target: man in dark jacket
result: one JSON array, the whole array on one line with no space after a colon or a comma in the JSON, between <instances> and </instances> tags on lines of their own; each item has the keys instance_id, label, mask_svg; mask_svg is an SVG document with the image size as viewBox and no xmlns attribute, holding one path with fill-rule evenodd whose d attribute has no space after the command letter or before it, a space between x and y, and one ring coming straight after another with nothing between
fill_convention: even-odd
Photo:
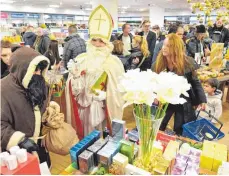
<instances>
[{"instance_id":1,"label":"man in dark jacket","mask_svg":"<svg viewBox=\"0 0 229 176\"><path fill-rule=\"evenodd\" d=\"M150 31L150 21L148 20L144 20L142 24L143 31L138 34L141 36L142 36L146 37L148 44L148 48L150 52L151 56L150 60L149 58L148 61L149 63L147 64L150 69L152 62L151 64L152 60L151 58L153 57L154 50L156 43L156 34L154 32Z\"/></svg>"},{"instance_id":2,"label":"man in dark jacket","mask_svg":"<svg viewBox=\"0 0 229 176\"><path fill-rule=\"evenodd\" d=\"M33 26L28 26L26 31L24 35L23 34L23 39L25 43L25 45L30 45L28 46L32 47L36 39L36 33L35 35Z\"/></svg>"},{"instance_id":3,"label":"man in dark jacket","mask_svg":"<svg viewBox=\"0 0 229 176\"><path fill-rule=\"evenodd\" d=\"M41 163L46 161L49 166L50 164L50 159L48 154L45 149L41 144L41 140L39 139L41 127L41 117L45 110L46 109L45 102L47 95L47 89L45 83L44 75L45 75L49 64L49 60L32 49L31 48L23 47L14 52L11 57L11 63L10 72L8 76L1 80L1 147L2 151L8 150L12 147L17 145L21 148L25 148L28 152L32 153L37 152L39 159Z\"/></svg>"},{"instance_id":4,"label":"man in dark jacket","mask_svg":"<svg viewBox=\"0 0 229 176\"><path fill-rule=\"evenodd\" d=\"M130 53L131 48L132 50L132 42L133 36L130 32L130 25L126 23L126 24L123 25L122 28L123 33L118 37L118 40L122 41L124 45L124 53L122 54L126 55L129 55Z\"/></svg>"},{"instance_id":5,"label":"man in dark jacket","mask_svg":"<svg viewBox=\"0 0 229 176\"><path fill-rule=\"evenodd\" d=\"M76 57L80 54L86 52L86 45L84 39L81 38L77 33L77 29L76 25L70 25L68 29L69 35L65 40L63 55L63 60L65 68L67 68L67 63L68 63L70 59L74 59Z\"/></svg>"},{"instance_id":6,"label":"man in dark jacket","mask_svg":"<svg viewBox=\"0 0 229 176\"><path fill-rule=\"evenodd\" d=\"M201 64L203 60L205 60L207 56L210 56L210 43L205 40L204 39L206 35L206 29L204 25L198 25L200 26L196 26L196 33L194 37L191 37L189 41L187 41L186 47L187 55L195 59L195 60L199 65ZM197 58L200 57L199 59Z\"/></svg>"},{"instance_id":7,"label":"man in dark jacket","mask_svg":"<svg viewBox=\"0 0 229 176\"><path fill-rule=\"evenodd\" d=\"M221 18L217 20L213 27L209 28L209 30L208 30L210 38L213 40L217 43L224 43L224 47L227 47L229 42L229 31L228 29L224 27L223 23L222 18Z\"/></svg>"}]
</instances>

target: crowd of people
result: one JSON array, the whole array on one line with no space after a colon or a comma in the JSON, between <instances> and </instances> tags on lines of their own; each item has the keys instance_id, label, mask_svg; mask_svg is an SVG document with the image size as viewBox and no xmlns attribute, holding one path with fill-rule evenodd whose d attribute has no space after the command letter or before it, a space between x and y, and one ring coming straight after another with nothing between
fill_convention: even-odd
<instances>
[{"instance_id":1,"label":"crowd of people","mask_svg":"<svg viewBox=\"0 0 229 176\"><path fill-rule=\"evenodd\" d=\"M134 35L131 32L131 28L130 24L123 24L122 29L123 33L112 37L107 34L97 33L93 35L87 43L77 34L77 28L74 24L68 27L69 36L65 39L62 59L59 54L58 45L58 41L50 39L48 30L40 27L36 30L31 26L25 27L21 34L26 47L13 46L9 41L1 41L1 95L2 106L1 109L1 147L3 151L14 145L18 145L30 151L35 151L39 150L40 161L50 161L47 153L41 144L41 140L29 137L38 137L40 132L41 122L37 123L41 117L44 110L47 98L44 75L46 71L52 69L52 66L58 66L63 62L64 67L69 70L69 76L68 81L71 80L72 88L78 105L79 112L84 128L84 134L86 135L96 128L102 128L104 121L112 121L111 117L122 118L122 106L124 102L119 94L114 94L111 92L117 89L117 79L125 71L138 68L142 71L150 69L154 72L159 73L164 71L173 72L178 75L184 76L191 85L189 93L189 97L185 97L186 103L182 105L174 105L170 104L162 123L160 129L165 130L170 118L174 113L174 130L178 135L182 135L182 125L196 119L195 108L206 109L207 104L216 105L218 108L213 108L218 119L222 112L222 107L220 99L221 93L218 89L218 84L216 80L209 80L205 83L203 88L195 73L198 66L194 59L196 53L200 53L204 58L210 55L211 48L211 44L215 42L223 43L226 48L229 42L229 30L224 27L222 19L218 19L213 27L208 29L203 25L195 26L195 30L186 28L181 25L171 25L166 36L161 35L159 26L153 26L152 31L150 21L146 20L142 22L142 31ZM96 79L100 85L106 85L106 91L102 88L92 95L91 88ZM105 118L104 101L105 99L110 119ZM85 69L88 70L87 77L83 77ZM90 35L94 32L90 30ZM98 117L95 121L95 116Z\"/></svg>"}]
</instances>

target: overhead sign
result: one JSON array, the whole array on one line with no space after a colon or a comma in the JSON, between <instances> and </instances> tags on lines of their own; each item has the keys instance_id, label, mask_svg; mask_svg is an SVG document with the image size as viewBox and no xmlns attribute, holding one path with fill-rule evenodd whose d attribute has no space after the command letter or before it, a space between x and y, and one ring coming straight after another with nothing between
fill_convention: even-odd
<instances>
[{"instance_id":1,"label":"overhead sign","mask_svg":"<svg viewBox=\"0 0 229 176\"><path fill-rule=\"evenodd\" d=\"M63 15L51 15L51 18L54 19L63 19Z\"/></svg>"},{"instance_id":2,"label":"overhead sign","mask_svg":"<svg viewBox=\"0 0 229 176\"><path fill-rule=\"evenodd\" d=\"M38 19L40 18L40 15L38 14L30 14L30 13L26 15L28 19L29 18Z\"/></svg>"},{"instance_id":3,"label":"overhead sign","mask_svg":"<svg viewBox=\"0 0 229 176\"><path fill-rule=\"evenodd\" d=\"M8 13L4 12L1 12L1 19L7 19L8 17Z\"/></svg>"},{"instance_id":4,"label":"overhead sign","mask_svg":"<svg viewBox=\"0 0 229 176\"><path fill-rule=\"evenodd\" d=\"M24 18L25 16L25 14L23 13L11 13L11 18Z\"/></svg>"},{"instance_id":5,"label":"overhead sign","mask_svg":"<svg viewBox=\"0 0 229 176\"><path fill-rule=\"evenodd\" d=\"M74 16L66 16L66 19L74 19L76 17Z\"/></svg>"}]
</instances>

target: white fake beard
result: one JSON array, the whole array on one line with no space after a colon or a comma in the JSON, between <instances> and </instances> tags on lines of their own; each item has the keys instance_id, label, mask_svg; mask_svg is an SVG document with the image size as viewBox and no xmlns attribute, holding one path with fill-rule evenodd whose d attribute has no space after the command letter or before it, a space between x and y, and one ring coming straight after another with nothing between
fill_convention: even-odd
<instances>
[{"instance_id":1,"label":"white fake beard","mask_svg":"<svg viewBox=\"0 0 229 176\"><path fill-rule=\"evenodd\" d=\"M92 56L97 57L108 57L110 55L113 50L113 44L110 43L103 47L96 47L93 45L92 45L90 41L89 41L87 45L87 53Z\"/></svg>"}]
</instances>

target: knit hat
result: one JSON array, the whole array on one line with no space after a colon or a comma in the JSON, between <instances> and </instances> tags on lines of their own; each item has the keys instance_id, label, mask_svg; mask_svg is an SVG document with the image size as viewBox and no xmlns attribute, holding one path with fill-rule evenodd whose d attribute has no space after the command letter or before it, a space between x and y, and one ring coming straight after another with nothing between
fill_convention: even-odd
<instances>
[{"instance_id":1,"label":"knit hat","mask_svg":"<svg viewBox=\"0 0 229 176\"><path fill-rule=\"evenodd\" d=\"M198 25L200 26L196 26L196 33L206 33L206 29L204 25Z\"/></svg>"}]
</instances>

